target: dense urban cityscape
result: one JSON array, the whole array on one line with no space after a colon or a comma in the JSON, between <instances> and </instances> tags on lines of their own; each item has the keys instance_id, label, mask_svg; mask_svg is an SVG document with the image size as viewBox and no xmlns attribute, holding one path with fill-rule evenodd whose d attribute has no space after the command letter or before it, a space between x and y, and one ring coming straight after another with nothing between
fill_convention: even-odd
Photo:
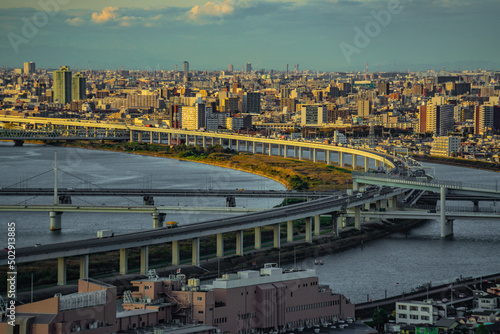
<instances>
[{"instance_id":1,"label":"dense urban cityscape","mask_svg":"<svg viewBox=\"0 0 500 334\"><path fill-rule=\"evenodd\" d=\"M500 334L500 187L500 81L498 0L98 0L6 0L0 2L0 310L0 334L281 334Z\"/></svg>"}]
</instances>

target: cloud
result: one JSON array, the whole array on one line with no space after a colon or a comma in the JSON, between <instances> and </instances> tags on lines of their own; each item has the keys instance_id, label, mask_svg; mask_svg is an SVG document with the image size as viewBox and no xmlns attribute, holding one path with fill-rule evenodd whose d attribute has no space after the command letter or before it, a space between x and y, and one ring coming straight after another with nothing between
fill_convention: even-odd
<instances>
[{"instance_id":1,"label":"cloud","mask_svg":"<svg viewBox=\"0 0 500 334\"><path fill-rule=\"evenodd\" d=\"M217 2L210 1L206 2L203 6L195 6L190 9L187 13L188 18L194 21L207 17L221 17L233 14L236 9L248 7L247 1L239 0L225 0L221 2Z\"/></svg>"},{"instance_id":2,"label":"cloud","mask_svg":"<svg viewBox=\"0 0 500 334\"><path fill-rule=\"evenodd\" d=\"M81 26L81 25L86 22L81 18L77 17L73 18L69 18L65 20L66 23L73 26Z\"/></svg>"},{"instance_id":3,"label":"cloud","mask_svg":"<svg viewBox=\"0 0 500 334\"><path fill-rule=\"evenodd\" d=\"M92 21L99 24L104 23L110 21L116 20L119 16L115 11L119 10L118 9L117 7L107 7L102 10L102 12L96 12L92 13Z\"/></svg>"}]
</instances>

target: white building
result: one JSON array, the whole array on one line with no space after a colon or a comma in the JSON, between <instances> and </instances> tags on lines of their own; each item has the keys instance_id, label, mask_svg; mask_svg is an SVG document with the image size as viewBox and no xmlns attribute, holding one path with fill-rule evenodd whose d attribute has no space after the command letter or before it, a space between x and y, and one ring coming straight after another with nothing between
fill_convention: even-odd
<instances>
[{"instance_id":1,"label":"white building","mask_svg":"<svg viewBox=\"0 0 500 334\"><path fill-rule=\"evenodd\" d=\"M450 156L452 152L459 152L460 144L460 140L458 137L450 136L441 136L443 137L438 137L434 139L430 153L431 155L446 156Z\"/></svg>"},{"instance_id":2,"label":"white building","mask_svg":"<svg viewBox=\"0 0 500 334\"><path fill-rule=\"evenodd\" d=\"M301 109L301 126L322 126L327 120L327 108L322 105L304 105Z\"/></svg>"},{"instance_id":3,"label":"white building","mask_svg":"<svg viewBox=\"0 0 500 334\"><path fill-rule=\"evenodd\" d=\"M205 104L197 104L192 107L187 106L183 106L178 109L182 109L181 115L182 119L182 128L189 130L197 130L205 127Z\"/></svg>"},{"instance_id":4,"label":"white building","mask_svg":"<svg viewBox=\"0 0 500 334\"><path fill-rule=\"evenodd\" d=\"M434 321L433 315L435 310L435 308L431 302L411 301L404 302L396 302L396 322L402 324L427 324L432 325Z\"/></svg>"}]
</instances>

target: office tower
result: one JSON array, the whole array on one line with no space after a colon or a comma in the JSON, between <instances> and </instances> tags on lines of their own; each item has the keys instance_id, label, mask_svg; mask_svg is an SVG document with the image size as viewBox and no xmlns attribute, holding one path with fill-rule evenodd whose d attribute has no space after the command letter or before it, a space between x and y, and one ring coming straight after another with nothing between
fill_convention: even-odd
<instances>
[{"instance_id":1,"label":"office tower","mask_svg":"<svg viewBox=\"0 0 500 334\"><path fill-rule=\"evenodd\" d=\"M280 101L280 106L282 111L286 106L288 112L291 113L295 113L296 111L297 100L292 98L282 98Z\"/></svg>"},{"instance_id":2,"label":"office tower","mask_svg":"<svg viewBox=\"0 0 500 334\"><path fill-rule=\"evenodd\" d=\"M234 69L233 64L229 64L228 66L228 70L229 72L233 72Z\"/></svg>"},{"instance_id":3,"label":"office tower","mask_svg":"<svg viewBox=\"0 0 500 334\"><path fill-rule=\"evenodd\" d=\"M476 107L474 118L474 133L480 135L478 134L483 134L490 130L492 130L494 126L494 112L495 108L492 103L488 102L480 106Z\"/></svg>"},{"instance_id":4,"label":"office tower","mask_svg":"<svg viewBox=\"0 0 500 334\"><path fill-rule=\"evenodd\" d=\"M281 88L280 93L280 97L281 99L285 98L289 98L290 96L290 94L292 90L291 88Z\"/></svg>"},{"instance_id":5,"label":"office tower","mask_svg":"<svg viewBox=\"0 0 500 334\"><path fill-rule=\"evenodd\" d=\"M482 87L480 93L482 98L483 97L490 97L495 95L495 90L494 86L484 86L486 87Z\"/></svg>"},{"instance_id":6,"label":"office tower","mask_svg":"<svg viewBox=\"0 0 500 334\"><path fill-rule=\"evenodd\" d=\"M260 114L261 110L261 93L255 92L248 92L243 95L242 100L242 108L244 113Z\"/></svg>"},{"instance_id":7,"label":"office tower","mask_svg":"<svg viewBox=\"0 0 500 334\"><path fill-rule=\"evenodd\" d=\"M224 111L233 113L238 112L238 104L239 100L238 97L229 97L224 100Z\"/></svg>"},{"instance_id":8,"label":"office tower","mask_svg":"<svg viewBox=\"0 0 500 334\"><path fill-rule=\"evenodd\" d=\"M369 117L369 116L371 113L372 103L370 100L366 100L362 99L363 100L358 100L358 116L363 117Z\"/></svg>"},{"instance_id":9,"label":"office tower","mask_svg":"<svg viewBox=\"0 0 500 334\"><path fill-rule=\"evenodd\" d=\"M86 79L79 71L72 79L72 99L73 101L78 100L82 100L86 99Z\"/></svg>"},{"instance_id":10,"label":"office tower","mask_svg":"<svg viewBox=\"0 0 500 334\"><path fill-rule=\"evenodd\" d=\"M425 133L427 130L427 105L425 104L420 105L422 106L418 106L419 114L418 116L419 120L419 132L421 133Z\"/></svg>"},{"instance_id":11,"label":"office tower","mask_svg":"<svg viewBox=\"0 0 500 334\"><path fill-rule=\"evenodd\" d=\"M252 66L250 62L249 61L246 65L246 72L249 73L252 71Z\"/></svg>"},{"instance_id":12,"label":"office tower","mask_svg":"<svg viewBox=\"0 0 500 334\"><path fill-rule=\"evenodd\" d=\"M183 64L183 71L185 74L189 72L189 63L188 61L184 61Z\"/></svg>"},{"instance_id":13,"label":"office tower","mask_svg":"<svg viewBox=\"0 0 500 334\"><path fill-rule=\"evenodd\" d=\"M36 70L35 67L35 63L33 62L25 62L24 65L24 74L28 75L30 74L34 74Z\"/></svg>"},{"instance_id":14,"label":"office tower","mask_svg":"<svg viewBox=\"0 0 500 334\"><path fill-rule=\"evenodd\" d=\"M189 130L198 130L205 127L205 104L196 104L193 106L184 106L180 107L182 110L181 114L182 116L182 128Z\"/></svg>"},{"instance_id":15,"label":"office tower","mask_svg":"<svg viewBox=\"0 0 500 334\"><path fill-rule=\"evenodd\" d=\"M301 111L301 126L320 126L327 122L327 108L322 105L316 104L318 105L306 105L302 106Z\"/></svg>"},{"instance_id":16,"label":"office tower","mask_svg":"<svg viewBox=\"0 0 500 334\"><path fill-rule=\"evenodd\" d=\"M68 67L63 66L58 70L54 71L53 77L54 83L53 82L54 97L54 101L62 104L66 104L72 102L72 74Z\"/></svg>"},{"instance_id":17,"label":"office tower","mask_svg":"<svg viewBox=\"0 0 500 334\"><path fill-rule=\"evenodd\" d=\"M387 82L380 82L378 85L378 91L379 95L389 95L390 84Z\"/></svg>"},{"instance_id":18,"label":"office tower","mask_svg":"<svg viewBox=\"0 0 500 334\"><path fill-rule=\"evenodd\" d=\"M429 102L427 105L427 114L426 121L427 125L426 128L426 132L431 132L439 136L446 136L450 132L454 131L454 121L453 117L454 111L454 105L440 104L436 102Z\"/></svg>"}]
</instances>

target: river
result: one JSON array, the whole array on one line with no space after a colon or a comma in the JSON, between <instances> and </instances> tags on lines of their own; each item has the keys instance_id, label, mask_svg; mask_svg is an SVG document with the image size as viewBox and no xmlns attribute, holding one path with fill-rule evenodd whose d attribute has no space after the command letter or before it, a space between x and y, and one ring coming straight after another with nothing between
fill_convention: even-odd
<instances>
[{"instance_id":1,"label":"river","mask_svg":"<svg viewBox=\"0 0 500 334\"><path fill-rule=\"evenodd\" d=\"M321 284L328 284L336 292L341 293L355 303L399 294L425 282L431 282L435 285L453 281L460 276L481 276L500 272L500 222L487 222L471 220L457 220L454 224L454 238L441 240L438 221L429 221L407 234L397 233L382 239L366 243L361 247L322 257L324 266L314 266L314 259L297 262L296 267L317 269ZM130 154L79 149L32 145L13 147L11 143L0 143L0 187L17 184L22 187L52 187L54 183L53 171L55 151L58 155L58 182L61 187L185 188L190 189L235 189L280 190L285 189L282 185L268 179L248 173L195 163ZM50 232L48 214L19 212L11 213L0 212L1 229L5 231L8 221L16 221L17 230L17 246L24 246L36 243L48 243L95 237L96 230L111 229L118 233L127 233L152 227L152 217L144 214L88 214L66 213L62 216L62 232ZM429 167L433 167L432 173L440 179L496 183L500 180L500 173L425 163ZM197 206L225 206L225 198L155 198L155 204ZM142 198L73 198L73 204L142 205ZM214 218L219 215L191 214L169 215L167 219L186 224ZM279 203L278 199L237 199L237 206L269 208ZM53 198L43 197L30 199L0 197L2 203L50 204ZM44 172L48 173L30 180L25 179Z\"/></svg>"}]
</instances>

